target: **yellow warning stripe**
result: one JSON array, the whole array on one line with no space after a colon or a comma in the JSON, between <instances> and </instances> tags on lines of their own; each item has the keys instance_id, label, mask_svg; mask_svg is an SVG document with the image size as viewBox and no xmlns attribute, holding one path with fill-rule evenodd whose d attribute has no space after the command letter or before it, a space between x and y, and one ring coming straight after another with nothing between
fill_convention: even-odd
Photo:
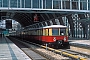
<instances>
[{"instance_id":1,"label":"yellow warning stripe","mask_svg":"<svg viewBox=\"0 0 90 60\"><path fill-rule=\"evenodd\" d=\"M61 54L64 55L77 59L84 60L88 60L85 58L81 57L71 54L67 52L64 52L60 50L58 50L51 48L47 47L47 49ZM40 46L42 47L46 49L46 46Z\"/></svg>"}]
</instances>

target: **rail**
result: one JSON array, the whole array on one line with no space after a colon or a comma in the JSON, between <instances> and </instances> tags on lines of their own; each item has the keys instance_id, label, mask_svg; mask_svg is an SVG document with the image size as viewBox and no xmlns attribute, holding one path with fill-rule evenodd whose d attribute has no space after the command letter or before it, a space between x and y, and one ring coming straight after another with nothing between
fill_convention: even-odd
<instances>
[{"instance_id":1,"label":"rail","mask_svg":"<svg viewBox=\"0 0 90 60\"><path fill-rule=\"evenodd\" d=\"M53 49L55 48L50 48L50 47L37 44L30 42L27 41L27 42L32 44L35 45L39 46L43 48L54 52L57 53L61 54L61 55L69 57L74 59L81 60L87 60L87 58L82 57L74 55L74 54L69 53L65 51L59 50ZM29 45L28 44L28 46L29 46Z\"/></svg>"},{"instance_id":2,"label":"rail","mask_svg":"<svg viewBox=\"0 0 90 60\"><path fill-rule=\"evenodd\" d=\"M58 50L51 48L41 45L41 47L55 52L57 53L61 53L59 54L64 55L78 60L86 60L88 59L78 56L74 55L64 51Z\"/></svg>"},{"instance_id":3,"label":"rail","mask_svg":"<svg viewBox=\"0 0 90 60\"><path fill-rule=\"evenodd\" d=\"M86 60L88 59L83 57L77 56L75 55L61 50L57 50L53 48L51 48L46 45L47 46L40 45L35 43L29 42L30 43L41 47L47 50L49 50L60 54L64 56L67 56L74 59L81 60Z\"/></svg>"}]
</instances>

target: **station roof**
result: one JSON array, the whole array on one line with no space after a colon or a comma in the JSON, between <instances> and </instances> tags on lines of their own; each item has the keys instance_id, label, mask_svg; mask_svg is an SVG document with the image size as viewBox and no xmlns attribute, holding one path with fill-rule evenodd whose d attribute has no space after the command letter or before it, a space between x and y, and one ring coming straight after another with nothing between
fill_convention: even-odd
<instances>
[{"instance_id":1,"label":"station roof","mask_svg":"<svg viewBox=\"0 0 90 60\"><path fill-rule=\"evenodd\" d=\"M5 19L5 15L6 16L9 16L7 17L6 18L10 18L15 20L21 24L22 26L23 27L34 24L36 22L32 21L34 20L34 14L37 14L39 18L39 21L42 22L48 20L57 19L58 15L59 17L62 16L60 17L65 16L71 14L75 14L75 13L77 14L81 12L82 14L85 13L83 14L90 13L90 9L89 4L90 6L90 2L89 0L83 1L76 0L78 1L74 0L76 1L72 0L74 1L71 1L67 0L69 1L65 0L60 1L58 0L44 0L46 1L40 0L27 0L23 1L25 0L20 1L22 0L16 0L18 1L14 0L5 1L5 0L3 2L3 0L0 2L1 3L0 8L0 18L1 16L0 20Z\"/></svg>"},{"instance_id":2,"label":"station roof","mask_svg":"<svg viewBox=\"0 0 90 60\"><path fill-rule=\"evenodd\" d=\"M61 17L66 16L72 14L76 14L73 12L66 12L68 11L64 12L60 12L56 11L58 12L54 11L39 11L41 10L37 11L36 10L34 11L22 11L18 10L20 11L6 11L0 12L0 16L1 16L0 20L7 18L8 17L3 17L5 16L9 16L9 18L13 19L20 23L22 26L23 27L31 25L37 22L34 22L34 15L37 14L39 18L40 23L41 22L54 19L57 19L57 17ZM81 16L81 14L85 14L86 13L81 13L79 14L78 12L79 16ZM85 18L84 17L84 19L85 19ZM83 21L83 20L82 19L82 21Z\"/></svg>"},{"instance_id":3,"label":"station roof","mask_svg":"<svg viewBox=\"0 0 90 60\"><path fill-rule=\"evenodd\" d=\"M24 11L26 12L22 11L24 12L21 11L15 12L16 11L8 12L4 11L6 12L0 12L0 16L1 16L0 20L7 18L7 17L4 16L9 16L9 18L13 19L20 23L22 26L23 27L34 24L35 23L34 20L34 15L37 14L39 18L39 20L40 22L53 19L54 18L61 16L67 15L67 11L66 13L61 13L55 12L57 13L53 12L54 13L50 12L47 11L46 13L45 11L40 13L40 11L36 12L37 11L31 12Z\"/></svg>"}]
</instances>

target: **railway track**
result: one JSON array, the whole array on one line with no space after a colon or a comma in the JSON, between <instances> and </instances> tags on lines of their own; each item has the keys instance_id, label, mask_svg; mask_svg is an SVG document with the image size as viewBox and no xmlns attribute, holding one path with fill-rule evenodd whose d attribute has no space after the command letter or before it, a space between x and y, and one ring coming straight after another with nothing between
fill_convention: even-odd
<instances>
[{"instance_id":1,"label":"railway track","mask_svg":"<svg viewBox=\"0 0 90 60\"><path fill-rule=\"evenodd\" d=\"M70 43L70 46L79 47L79 48L88 49L90 50L90 46L88 45L81 44L75 43Z\"/></svg>"},{"instance_id":2,"label":"railway track","mask_svg":"<svg viewBox=\"0 0 90 60\"><path fill-rule=\"evenodd\" d=\"M74 51L70 50L67 50L72 52L79 53L76 55L80 55L86 58L89 58L90 60L90 55L79 52Z\"/></svg>"},{"instance_id":3,"label":"railway track","mask_svg":"<svg viewBox=\"0 0 90 60\"><path fill-rule=\"evenodd\" d=\"M21 49L29 56L28 52L26 52L30 50L29 49L33 51L38 54L39 54L44 57L47 59L45 60L72 60L70 58L62 56L51 51L49 51L40 47L41 46L37 46L35 43L33 46L33 44L29 42L29 44L25 42L23 42L19 40L17 41L22 43L21 44L27 45L26 46L30 49L25 48ZM33 60L34 60L31 56L29 57ZM15 40L14 38L13 40ZM42 58L41 60L43 60ZM24 51L25 50L27 51ZM31 55L32 55L32 54L31 53ZM39 58L39 60L40 60L40 59Z\"/></svg>"},{"instance_id":4,"label":"railway track","mask_svg":"<svg viewBox=\"0 0 90 60\"><path fill-rule=\"evenodd\" d=\"M58 49L58 50L51 48L47 47L47 49L45 46L41 46L44 48L52 51L58 53L62 55L67 56L70 58L78 60L89 60L90 59L90 55L88 54L82 53L85 51L81 52L75 51L71 49ZM89 51L88 53L90 53Z\"/></svg>"},{"instance_id":5,"label":"railway track","mask_svg":"<svg viewBox=\"0 0 90 60\"><path fill-rule=\"evenodd\" d=\"M47 49L46 46L40 46L44 48L47 50L51 50L53 52L58 53L63 56L68 56L68 57L72 59L70 60L74 59L79 60L89 60L90 56L90 55L78 52L68 49L61 49L57 50L52 48L47 47ZM68 54L63 54L66 53Z\"/></svg>"},{"instance_id":6,"label":"railway track","mask_svg":"<svg viewBox=\"0 0 90 60\"><path fill-rule=\"evenodd\" d=\"M55 55L56 56L57 54L56 53L58 53L59 57L64 56L64 59L66 57L66 60L88 60L90 57L89 55L78 52L77 51L74 51L69 49L65 49L63 50L63 49L58 49L57 51L56 49L50 48L49 47L43 46L42 45L38 45L36 44L36 46L34 46L35 44L33 45L29 42L29 44L31 44L32 46L29 45L29 47L32 47L32 49L38 53L43 56L46 57L48 60L59 60L59 59L56 59L57 57L55 58L55 57L49 55ZM43 47L44 49L41 48L36 48L36 46ZM51 51L51 52L47 52L47 50ZM27 44L24 41L23 43ZM54 54L50 53L53 52ZM48 53L48 54L45 54L45 53ZM28 41L27 41L28 42ZM55 55L56 54L56 55ZM68 58L67 58L68 57Z\"/></svg>"},{"instance_id":7,"label":"railway track","mask_svg":"<svg viewBox=\"0 0 90 60\"><path fill-rule=\"evenodd\" d=\"M83 58L84 58L88 60L90 59L90 55L88 54L83 53L76 51L69 49L64 50L66 49L62 50L64 49L62 49L58 49L61 51L69 53L73 55L81 57L78 59Z\"/></svg>"},{"instance_id":8,"label":"railway track","mask_svg":"<svg viewBox=\"0 0 90 60\"><path fill-rule=\"evenodd\" d=\"M59 54L63 56L67 56L68 57L72 59L70 60L89 60L89 58L84 57L87 55L81 56L80 53L77 53L73 51L60 49L57 50L52 48L47 48L47 49ZM44 46L43 46L44 48L46 47Z\"/></svg>"},{"instance_id":9,"label":"railway track","mask_svg":"<svg viewBox=\"0 0 90 60\"><path fill-rule=\"evenodd\" d=\"M71 46L69 47L71 48L66 50L68 51L74 52L82 56L90 59L90 48L86 48L75 46ZM87 46L86 45L86 47L87 47Z\"/></svg>"}]
</instances>

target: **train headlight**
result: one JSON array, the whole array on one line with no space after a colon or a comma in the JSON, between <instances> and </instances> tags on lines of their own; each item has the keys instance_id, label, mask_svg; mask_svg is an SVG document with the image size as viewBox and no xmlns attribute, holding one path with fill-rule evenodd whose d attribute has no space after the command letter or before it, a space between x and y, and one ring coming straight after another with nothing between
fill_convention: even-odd
<instances>
[{"instance_id":1,"label":"train headlight","mask_svg":"<svg viewBox=\"0 0 90 60\"><path fill-rule=\"evenodd\" d=\"M66 41L66 37L64 37L64 41Z\"/></svg>"},{"instance_id":2,"label":"train headlight","mask_svg":"<svg viewBox=\"0 0 90 60\"><path fill-rule=\"evenodd\" d=\"M53 40L56 41L56 37L54 37Z\"/></svg>"}]
</instances>

